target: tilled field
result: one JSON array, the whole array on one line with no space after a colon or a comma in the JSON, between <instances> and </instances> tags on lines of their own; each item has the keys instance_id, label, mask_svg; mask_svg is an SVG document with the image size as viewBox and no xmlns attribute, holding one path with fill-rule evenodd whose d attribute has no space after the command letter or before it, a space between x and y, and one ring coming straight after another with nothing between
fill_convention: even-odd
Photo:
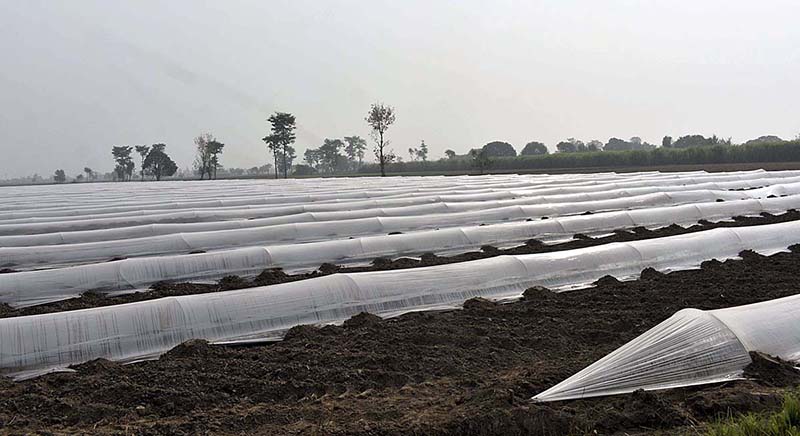
<instances>
[{"instance_id":1,"label":"tilled field","mask_svg":"<svg viewBox=\"0 0 800 436\"><path fill-rule=\"evenodd\" d=\"M22 382L1 381L0 420L4 433L23 433L234 434L328 434L351 435L429 434L599 434L693 434L706 422L732 413L777 408L783 391L800 381L791 369L756 357L748 372L758 379L662 392L643 392L599 399L538 404L528 399L586 366L683 308L715 309L772 299L800 293L800 246L789 252L766 257L744 251L742 260L706 261L700 269L663 274L647 269L637 281L621 282L607 276L593 288L559 294L532 288L520 302L501 305L478 299L465 302L464 310L413 313L386 320L362 313L339 326L293 328L284 341L258 346L221 347L195 341L180 345L159 359L123 366L102 360L79 365L74 373L57 373Z\"/></svg>"},{"instance_id":2,"label":"tilled field","mask_svg":"<svg viewBox=\"0 0 800 436\"><path fill-rule=\"evenodd\" d=\"M796 361L800 239L800 172L752 172L740 173L664 173L434 178L305 180L271 184L239 181L142 185L23 187L6 191L0 217L0 373L21 381L0 377L0 434L304 434L308 435L633 434L701 434L709 422L734 413L775 409L800 379L792 365L758 351ZM549 400L630 392L612 397L541 403L530 398L560 384L540 397ZM673 386L703 386L652 392L634 390L666 384ZM606 359L601 358L657 325L651 332ZM594 362L590 375L571 376ZM504 300L523 297L506 305L476 297ZM745 374L746 380L708 385ZM715 310L761 302L766 304Z\"/></svg>"}]
</instances>

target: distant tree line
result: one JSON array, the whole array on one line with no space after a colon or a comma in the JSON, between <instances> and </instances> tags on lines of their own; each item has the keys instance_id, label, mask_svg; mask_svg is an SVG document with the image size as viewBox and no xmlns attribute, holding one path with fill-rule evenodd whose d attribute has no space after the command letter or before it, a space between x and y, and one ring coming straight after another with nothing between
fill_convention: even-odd
<instances>
[{"instance_id":1,"label":"distant tree line","mask_svg":"<svg viewBox=\"0 0 800 436\"><path fill-rule=\"evenodd\" d=\"M136 165L132 156L134 149L140 157L140 180L144 181L146 176L150 176L158 181L165 177L169 177L173 175L177 172L178 168L174 161L168 156L165 150L167 146L161 142L150 146L145 145L127 146L112 146L112 154L115 164L113 175L114 180L119 181L131 181L134 171ZM87 166L84 170L87 174L88 179L96 178L96 174Z\"/></svg>"},{"instance_id":2,"label":"distant tree line","mask_svg":"<svg viewBox=\"0 0 800 436\"><path fill-rule=\"evenodd\" d=\"M770 136L757 138L740 145L731 144L730 139L721 139L714 136L705 139L700 135L689 135L659 147L645 142L616 140L612 138L601 148L589 152L590 143L585 143L586 151L580 146L581 142L571 138L560 143L565 151L550 153L542 143L533 141L527 144L518 157L510 144L500 141L493 141L478 149L474 149L465 155L457 155L449 150L445 152L445 157L436 161L425 162L417 161L392 163L387 169L392 172L449 171L472 171L483 173L489 169L498 170L552 169L571 168L650 166L692 164L713 164L800 161L800 140L786 141ZM377 164L366 164L361 169L361 173L376 173L379 169ZM625 141L628 145L620 144Z\"/></svg>"},{"instance_id":3,"label":"distant tree line","mask_svg":"<svg viewBox=\"0 0 800 436\"><path fill-rule=\"evenodd\" d=\"M430 160L428 144L422 139L418 147L408 147L408 161L404 161L389 147L388 130L396 121L395 108L381 103L371 104L365 119L374 143L373 152L377 162L364 163L368 142L358 135L324 139L322 145L304 150L304 164L294 164L297 157L294 145L297 127L295 115L285 112L276 112L268 117L269 133L261 139L267 146L272 163L248 168L223 168L220 158L226 145L209 133L203 133L194 139L196 152L193 173L201 179L215 179L220 175L224 177L263 177L274 171L274 177L325 175L356 173L379 173L384 177L388 171L397 172L473 171L482 174L490 170L543 169L667 165L687 164L800 161L800 136L791 142L772 135L761 136L739 145L733 144L730 138L707 137L697 134L681 136L674 140L671 136L664 136L660 145L650 144L635 135L627 140L613 137L605 141L568 138L555 144L552 151L541 141L529 141L518 154L513 144L503 141L493 141L460 155L448 148L441 159ZM138 154L138 178L143 181L148 177L158 180L176 175L182 178L192 177L192 170L180 170L167 154L165 144L112 146L112 155L115 165L113 172L102 175L87 167L72 179L76 182L103 180L132 181L137 162L132 153ZM62 168L52 175L53 182L65 183L68 177ZM30 181L45 180L35 174Z\"/></svg>"}]
</instances>

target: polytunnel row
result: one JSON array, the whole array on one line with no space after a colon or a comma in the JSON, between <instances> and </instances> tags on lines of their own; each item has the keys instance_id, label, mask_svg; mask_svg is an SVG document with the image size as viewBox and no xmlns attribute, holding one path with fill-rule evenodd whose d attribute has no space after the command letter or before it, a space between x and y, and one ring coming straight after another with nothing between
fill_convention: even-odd
<instances>
[{"instance_id":1,"label":"polytunnel row","mask_svg":"<svg viewBox=\"0 0 800 436\"><path fill-rule=\"evenodd\" d=\"M587 190L572 188L549 188L545 190L511 190L479 194L422 196L399 199L360 201L356 202L327 204L304 204L291 206L251 207L235 209L207 209L183 211L147 213L139 212L125 212L123 216L94 215L58 220L54 218L0 221L0 246L11 246L3 241L3 236L15 235L17 241L46 239L57 240L53 233L133 227L160 223L183 224L181 232L194 229L215 230L237 226L230 220L245 221L238 224L246 228L293 222L327 221L378 216L404 216L486 209L510 205L537 204L560 200L574 201L582 196L594 197L599 199L647 193L705 189L716 190L731 190L782 185L800 184L800 177L788 177L701 183L697 184L651 186L647 183L617 183L596 185ZM24 238L36 234L37 238Z\"/></svg>"},{"instance_id":2,"label":"polytunnel row","mask_svg":"<svg viewBox=\"0 0 800 436\"><path fill-rule=\"evenodd\" d=\"M167 200L170 206L185 201L193 202L211 200L209 206L218 207L220 199L227 201L233 199L243 200L247 197L259 198L264 196L291 197L320 201L324 199L305 196L309 194L333 193L344 194L366 190L371 192L397 190L406 191L415 187L434 189L441 189L445 187L471 189L475 187L481 188L489 185L508 186L521 183L534 186L571 183L584 184L607 180L636 179L647 178L651 179L708 176L708 172L698 171L683 173L670 173L648 172L618 174L612 173L581 174L570 177L563 175L524 175L446 176L380 178L284 180L276 181L262 180L240 181L224 180L212 182L163 182L156 184L88 184L45 186L30 186L5 189L9 201L0 206L0 211L14 211L28 205L27 211L81 210L107 206L118 207L117 201L123 200L140 208L144 205L158 205ZM746 175L766 172L758 170L730 174ZM13 201L16 197L25 198L25 201ZM75 207L77 201L87 206ZM397 184L397 180L402 180L402 184Z\"/></svg>"},{"instance_id":3,"label":"polytunnel row","mask_svg":"<svg viewBox=\"0 0 800 436\"><path fill-rule=\"evenodd\" d=\"M542 184L539 179L498 183L486 182L466 189L462 186L444 183L431 188L416 188L412 185L403 187L391 195L379 195L374 191L349 193L345 192L326 193L321 190L305 196L287 198L265 195L236 199L215 199L207 201L189 203L177 201L147 205L135 205L135 197L127 199L124 206L115 205L86 207L70 210L37 210L34 214L23 210L0 215L0 223L7 224L45 222L67 220L167 214L171 212L189 212L201 210L224 211L234 209L245 209L293 206L298 207L311 204L336 205L368 200L381 201L392 201L411 200L417 197L435 197L441 195L448 195L447 201L469 201L487 198L494 199L508 197L494 197L493 194L502 194L512 190L522 190L533 191L545 189L555 189L564 185L574 190L583 190L597 185L598 181L586 182L567 180ZM639 181L639 185L657 184L663 178L641 177L610 179L599 184L630 182ZM706 177L710 182L722 178L726 181L744 179L763 178L769 174L754 173L737 176L727 175L718 175ZM668 178L681 185L683 178ZM791 178L783 174L777 174L775 178Z\"/></svg>"},{"instance_id":4,"label":"polytunnel row","mask_svg":"<svg viewBox=\"0 0 800 436\"><path fill-rule=\"evenodd\" d=\"M498 180L493 176L489 179L484 179L482 184L440 180L437 184L429 182L423 184L407 179L405 185L383 188L377 183L369 185L351 184L332 189L323 182L309 187L301 191L285 191L287 180L275 181L260 181L261 191L245 192L239 187L228 185L220 181L206 182L206 186L195 186L198 196L184 197L175 192L175 184L165 183L129 186L120 198L106 198L96 191L97 183L82 187L90 197L75 197L61 204L49 206L28 193L22 194L30 200L14 203L15 207L3 206L0 210L0 215L3 219L20 218L35 216L59 216L78 215L93 211L97 213L136 210L145 207L160 209L171 209L187 207L219 207L229 205L259 204L276 204L313 201L335 201L341 198L350 199L407 195L413 193L437 192L443 190L459 191L488 190L494 187L530 186L531 182L526 180ZM157 193L145 191L149 186L158 189ZM92 200L102 196L104 200ZM74 206L77 201L83 206ZM58 189L60 185L51 188Z\"/></svg>"},{"instance_id":5,"label":"polytunnel row","mask_svg":"<svg viewBox=\"0 0 800 436\"><path fill-rule=\"evenodd\" d=\"M351 192L336 191L325 193L318 188L310 193L285 197L267 193L251 197L235 199L217 199L198 201L171 201L167 203L137 202L137 192L129 192L123 207L115 203L95 206L74 206L43 210L39 208L28 210L20 210L20 206L13 208L14 212L0 212L0 219L29 218L39 216L63 217L71 215L101 214L137 211L146 208L162 210L210 207L214 208L260 204L262 205L297 204L312 202L334 202L344 200L379 198L401 198L428 193L444 192L457 193L453 185L445 182L429 188L417 188L406 178L399 178L405 182L392 193L382 192L368 189ZM577 189L581 187L607 183L615 181L647 181L651 184L663 184L666 180L688 184L696 184L705 181L729 181L753 179L768 177L800 177L800 172L760 172L727 173L723 175L711 174L688 174L668 175L660 173L630 176L619 176L607 179L592 179L580 181L587 176L578 176L570 178L562 177L549 183L541 178L525 177L523 181L518 180L496 184L482 177L480 184L471 184L470 191L489 192L493 189L508 189L528 187L534 189L563 185L569 185ZM280 184L271 184L270 188L280 188ZM93 185L84 189L92 189Z\"/></svg>"},{"instance_id":6,"label":"polytunnel row","mask_svg":"<svg viewBox=\"0 0 800 436\"><path fill-rule=\"evenodd\" d=\"M701 190L738 190L754 186L766 186L741 194L745 198L751 198L779 193L792 193L800 191L800 178L787 178L672 186L646 187L620 187L616 185L602 185L606 190L548 195L538 195L534 192L509 191L484 195L469 201L450 202L453 196L422 197L415 199L400 200L405 203L392 202L376 205L360 202L354 207L348 207L344 210L336 210L327 205L311 205L217 212L213 211L180 212L149 216L86 219L55 222L10 224L0 224L0 247L46 245L125 239L163 234L259 227L290 223L332 221L383 216L415 216L442 213L452 213L496 209L506 206L526 206L553 203L571 203L620 198L662 192L668 193ZM778 181L791 183L774 183Z\"/></svg>"},{"instance_id":7,"label":"polytunnel row","mask_svg":"<svg viewBox=\"0 0 800 436\"><path fill-rule=\"evenodd\" d=\"M223 222L218 224L232 223L233 229L200 231L91 242L57 245L14 247L0 247L0 266L18 269L40 266L58 266L108 260L113 258L184 253L200 250L217 250L235 247L254 246L285 242L312 242L331 239L363 236L497 222L516 221L545 216L549 217L579 213L631 209L719 200L737 200L765 196L773 187L758 190L744 191L680 191L575 203L557 203L536 205L507 206L494 209L432 215L389 217L374 217L322 222L291 223L260 227L240 227L242 222ZM116 236L126 229L108 229L91 232L93 237L106 237L110 234ZM175 225L153 225L153 231L168 226L171 230ZM800 192L800 184L791 185L793 191ZM201 223L193 224L193 230L197 230Z\"/></svg>"},{"instance_id":8,"label":"polytunnel row","mask_svg":"<svg viewBox=\"0 0 800 436\"><path fill-rule=\"evenodd\" d=\"M525 289L535 285L565 289L588 284L608 274L624 279L636 276L643 268L652 267L661 271L695 267L704 260L733 258L746 248L767 254L783 250L800 238L800 221L760 226L716 229L684 235L600 246L552 253L499 257L440 266L390 271L338 274L297 282L225 292L174 297L113 306L13 318L0 319L0 372L15 377L33 376L97 358L128 362L155 357L184 341L195 338L217 343L237 343L278 339L287 329L299 324L340 322L363 311L386 317L412 311L459 306L466 299L478 296L497 299L518 297Z\"/></svg>"},{"instance_id":9,"label":"polytunnel row","mask_svg":"<svg viewBox=\"0 0 800 436\"><path fill-rule=\"evenodd\" d=\"M535 238L544 240L581 233L593 233L640 226L654 228L675 224L695 223L700 220L718 220L740 215L756 215L763 212L778 213L800 207L800 194L787 197L729 202L712 202L609 212L518 223L463 227L395 235L386 235L308 243L239 248L225 251L185 255L135 258L63 268L4 274L0 275L0 302L16 307L36 305L76 297L87 291L114 293L146 289L155 282L217 279L229 275L254 275L268 268L281 268L292 272L305 269L314 269L325 263L344 264L369 261L377 257L393 257L426 253L449 254L488 245L505 246Z\"/></svg>"},{"instance_id":10,"label":"polytunnel row","mask_svg":"<svg viewBox=\"0 0 800 436\"><path fill-rule=\"evenodd\" d=\"M694 309L684 309L598 361L564 381L534 397L535 401L557 401L629 393L640 389L649 390L665 389L728 381L742 378L744 370L751 362L749 352L760 352L792 362L800 362L800 294L779 299L742 306L706 311Z\"/></svg>"},{"instance_id":11,"label":"polytunnel row","mask_svg":"<svg viewBox=\"0 0 800 436\"><path fill-rule=\"evenodd\" d=\"M176 185L170 182L152 185L122 185L125 196L102 203L93 202L92 199L102 195L96 191L100 184L80 185L91 197L75 197L64 205L49 207L39 199L31 197L30 192L21 195L34 200L0 206L0 218L21 218L33 216L63 216L74 214L132 211L148 207L156 209L177 209L189 207L219 207L252 204L290 204L294 203L339 201L345 199L392 198L418 194L442 192L487 192L493 189L509 189L517 187L535 187L545 184L550 185L573 184L581 185L595 183L599 180L636 179L643 178L637 175L632 177L615 175L602 178L580 176L571 180L563 177L555 178L534 178L530 176L493 176L448 178L433 177L423 182L412 177L401 177L402 184L381 189L381 184L398 182L394 179L373 180L371 184L363 185L352 181L346 185L333 189L326 185L327 179L312 179L316 182L301 191L286 191L288 180L260 182L261 191L242 195L241 188L218 182L195 186L200 198L184 198L175 192ZM158 194L145 191L149 186L159 190ZM75 206L74 202L80 202L86 206ZM48 187L55 190L64 186ZM38 187L26 187L29 191ZM118 201L124 201L125 205L119 205Z\"/></svg>"}]
</instances>

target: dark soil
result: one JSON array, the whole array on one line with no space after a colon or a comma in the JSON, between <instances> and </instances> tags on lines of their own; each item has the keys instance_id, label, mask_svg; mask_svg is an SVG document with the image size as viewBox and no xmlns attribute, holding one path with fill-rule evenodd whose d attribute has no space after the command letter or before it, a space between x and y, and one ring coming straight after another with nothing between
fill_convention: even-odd
<instances>
[{"instance_id":1,"label":"dark soil","mask_svg":"<svg viewBox=\"0 0 800 436\"><path fill-rule=\"evenodd\" d=\"M358 272L412 268L446 264L480 259L509 254L514 255L550 252L594 246L615 242L621 242L670 236L706 230L719 227L732 227L761 225L792 221L800 219L800 212L791 210L783 214L775 215L767 213L754 217L734 217L732 221L725 221L714 223L704 220L695 225L686 228L675 224L663 228L652 230L641 227L617 230L608 236L595 238L580 234L574 234L574 240L558 244L548 245L534 239L528 241L522 245L506 249L501 249L488 245L481 247L480 251L469 252L452 256L437 256L432 253L425 253L419 259L404 257L393 259L383 257L374 259L369 266L357 267L348 267L325 263L317 270L309 273L287 274L280 269L267 269L252 280L236 276L229 276L222 279L216 284L180 283L163 282L154 284L149 291L134 293L113 297L106 297L102 294L93 292L85 293L81 297L37 306L14 309L5 304L0 304L0 318L31 315L127 303L165 297L225 291L250 287L276 284L312 278L340 272Z\"/></svg>"},{"instance_id":2,"label":"dark soil","mask_svg":"<svg viewBox=\"0 0 800 436\"><path fill-rule=\"evenodd\" d=\"M766 257L744 252L744 259L713 263L701 269L661 274L646 271L640 280L625 282L601 280L596 288L557 294L541 288L527 290L522 300L506 305L478 299L466 302L464 310L413 313L387 320L363 313L339 326L292 328L284 341L259 346L221 347L194 340L177 347L157 360L128 365L98 360L75 367L76 372L52 374L18 383L0 380L0 430L11 433L178 434L435 435L497 435L634 434L696 434L697 426L732 413L777 409L784 392L799 381L789 364L757 355L746 373L752 380L659 392L643 392L597 399L551 403L533 403L528 400L684 308L715 309L782 297L800 293L800 246L793 246L794 251Z\"/></svg>"}]
</instances>

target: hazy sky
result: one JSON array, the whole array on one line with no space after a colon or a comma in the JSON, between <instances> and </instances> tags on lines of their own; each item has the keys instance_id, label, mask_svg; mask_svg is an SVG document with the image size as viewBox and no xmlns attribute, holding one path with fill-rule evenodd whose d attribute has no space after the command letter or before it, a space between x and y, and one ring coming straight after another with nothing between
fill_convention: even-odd
<instances>
[{"instance_id":1,"label":"hazy sky","mask_svg":"<svg viewBox=\"0 0 800 436\"><path fill-rule=\"evenodd\" d=\"M585 140L637 136L655 144L664 135L715 134L741 141L767 133L790 138L800 133L800 4L797 0L537 1L374 1L244 1L0 0L0 178L38 173L48 176L58 167L75 176L85 165L104 172L113 169L110 146L163 142L181 168L192 165L193 137L208 130L226 144L223 165L248 167L269 162L264 142L268 114L277 110L295 113L298 123L297 155L328 137L369 134L363 119L371 102L380 100L397 108L397 123L389 130L393 148L401 154L424 139L436 159L449 147L460 153L495 139L511 142L519 151L527 141L538 140L551 146L569 136Z\"/></svg>"}]
</instances>

